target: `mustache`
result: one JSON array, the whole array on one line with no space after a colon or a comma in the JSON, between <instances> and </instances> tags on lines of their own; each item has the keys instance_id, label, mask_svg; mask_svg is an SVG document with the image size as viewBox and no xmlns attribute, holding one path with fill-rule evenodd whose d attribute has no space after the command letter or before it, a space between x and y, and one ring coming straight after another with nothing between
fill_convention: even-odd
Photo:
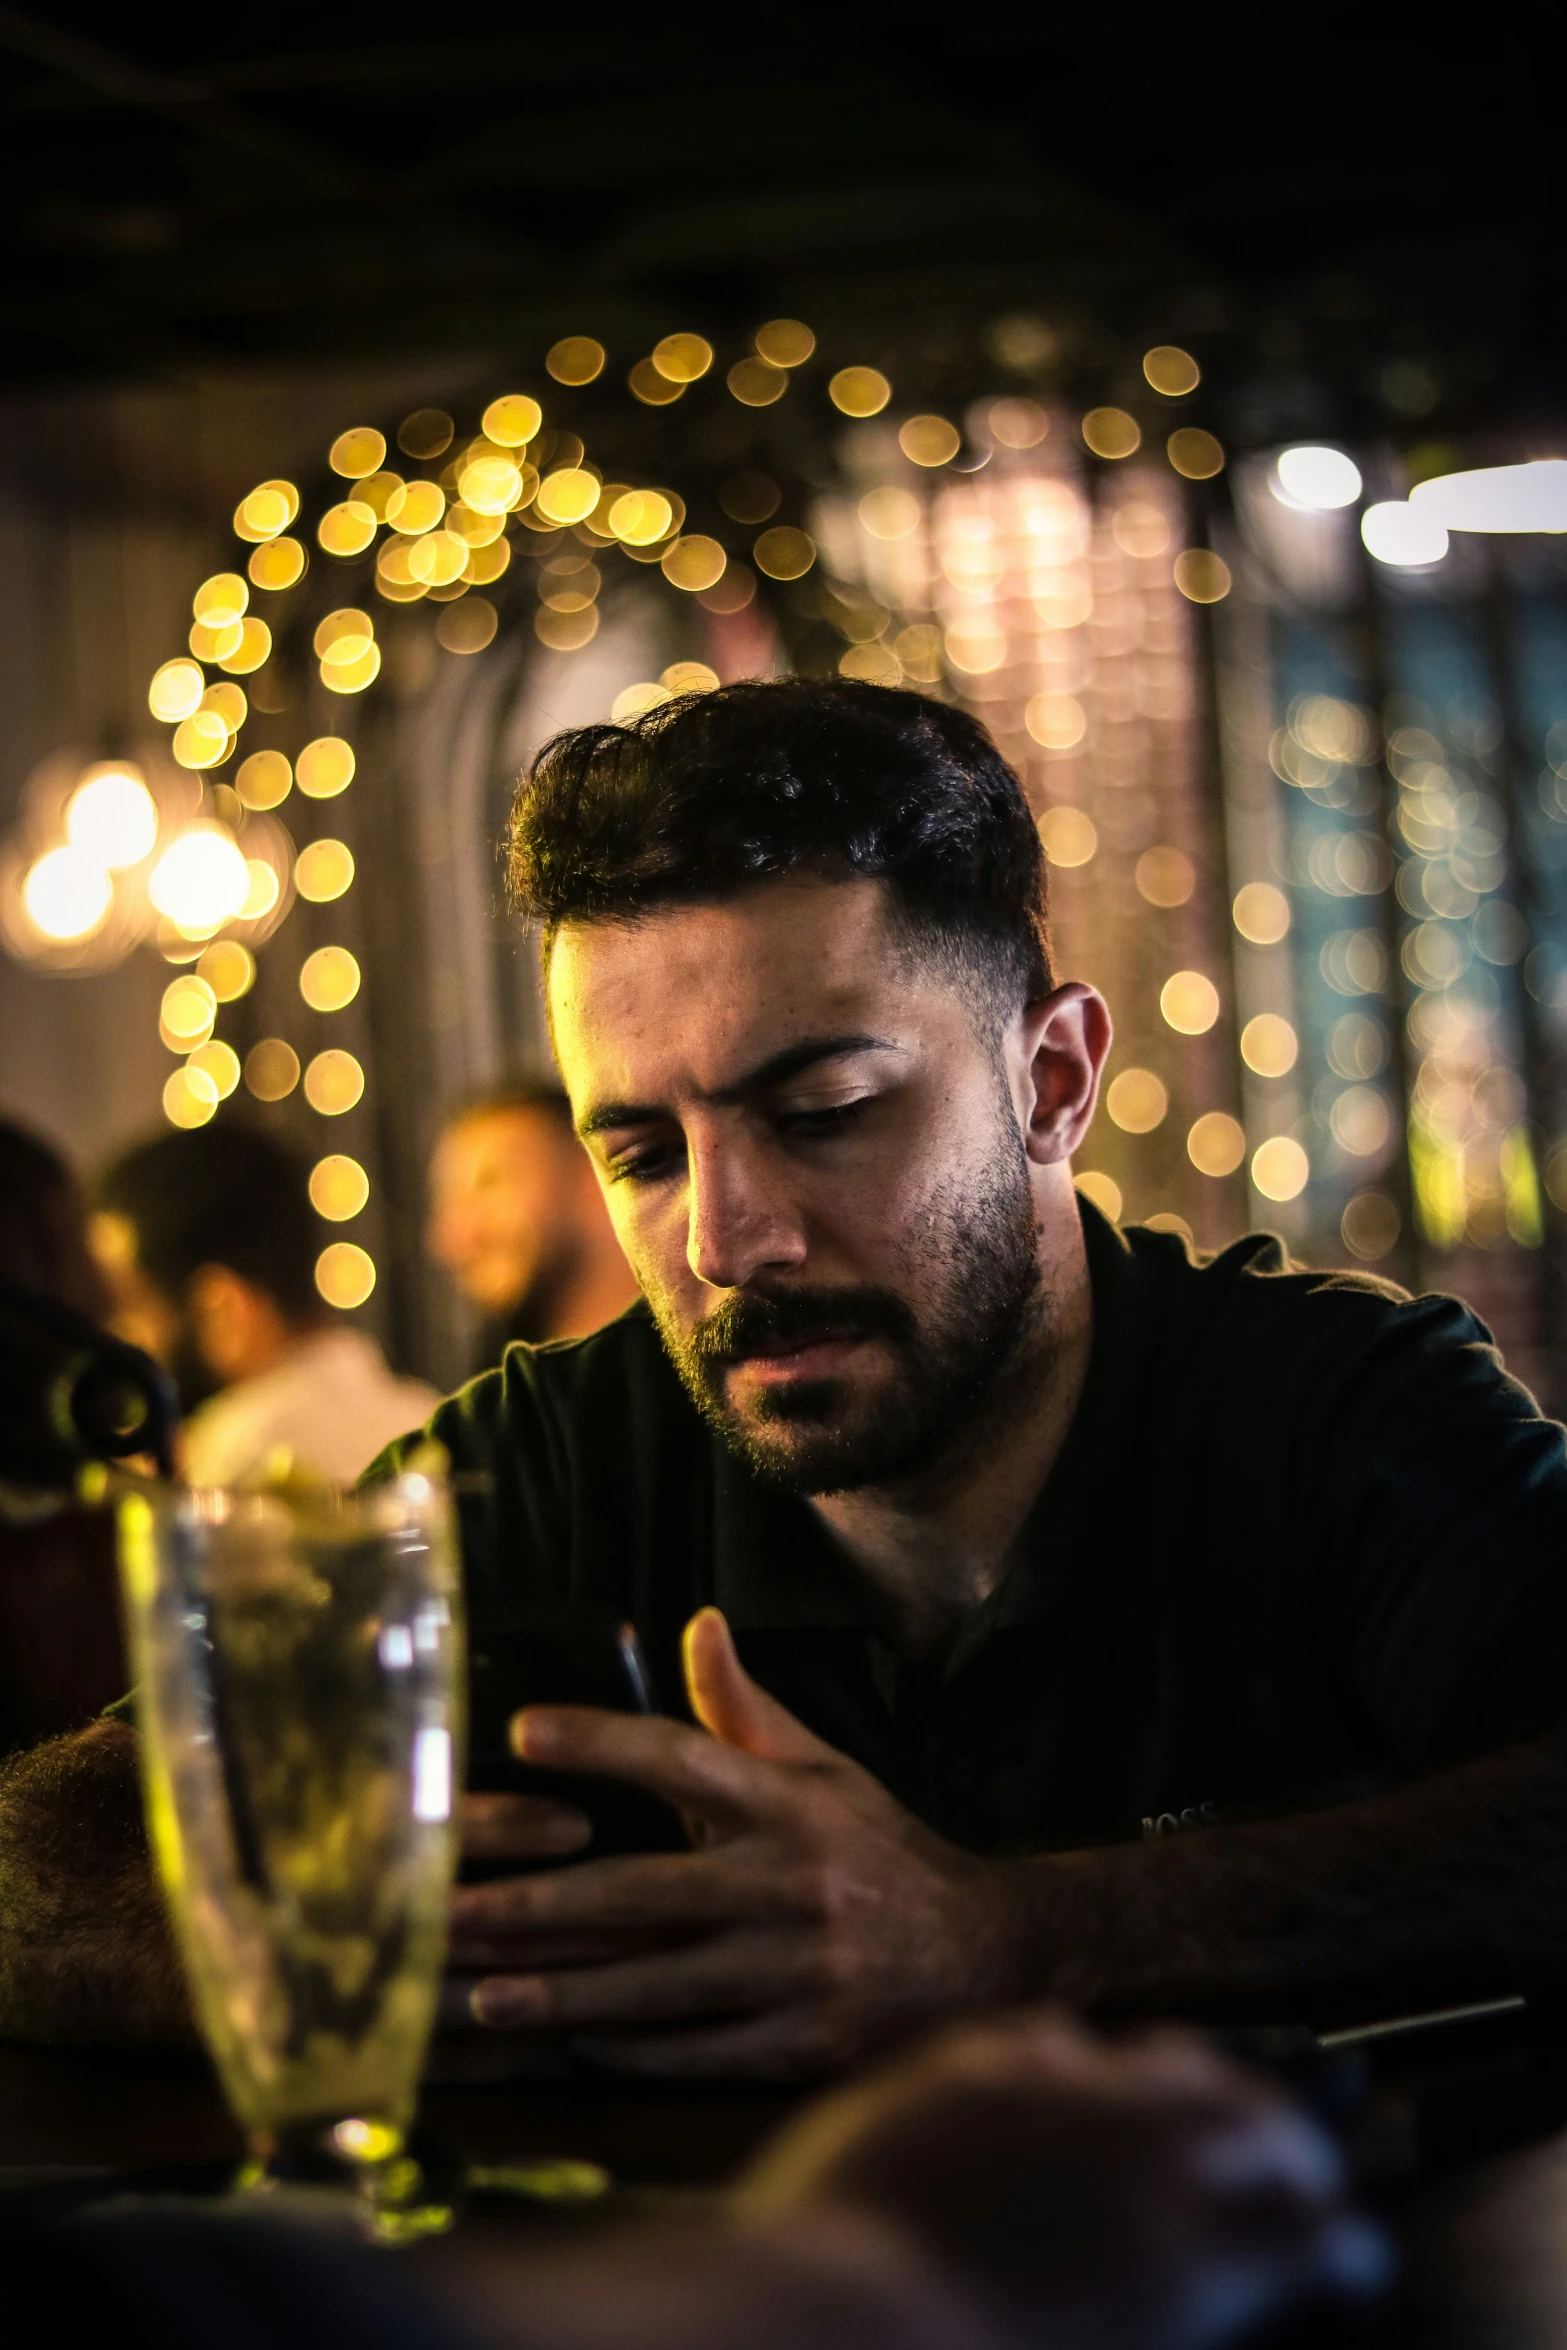
<instances>
[{"instance_id":1,"label":"mustache","mask_svg":"<svg viewBox=\"0 0 1567 2350\"><path fill-rule=\"evenodd\" d=\"M774 1290L736 1290L692 1329L685 1344L690 1355L700 1366L711 1370L767 1349L846 1335L886 1337L896 1343L907 1343L918 1334L913 1310L896 1293L868 1285Z\"/></svg>"}]
</instances>

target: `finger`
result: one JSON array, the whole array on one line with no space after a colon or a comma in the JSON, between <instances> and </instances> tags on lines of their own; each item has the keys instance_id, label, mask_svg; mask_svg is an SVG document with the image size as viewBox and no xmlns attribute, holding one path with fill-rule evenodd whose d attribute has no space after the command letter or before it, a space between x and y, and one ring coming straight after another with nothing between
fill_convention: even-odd
<instances>
[{"instance_id":1,"label":"finger","mask_svg":"<svg viewBox=\"0 0 1567 2350\"><path fill-rule=\"evenodd\" d=\"M607 1965L495 1977L477 1984L471 2004L479 2022L500 2029L577 2029L688 2021L692 2018L750 2014L794 2001L806 1988L807 1954L788 1937L758 1932L737 1932L676 1950L642 1956Z\"/></svg>"},{"instance_id":2,"label":"finger","mask_svg":"<svg viewBox=\"0 0 1567 2350\"><path fill-rule=\"evenodd\" d=\"M579 1850L592 1838L591 1822L576 1808L537 1796L505 1793L469 1794L461 1800L462 1853L469 1859L551 1857Z\"/></svg>"},{"instance_id":3,"label":"finger","mask_svg":"<svg viewBox=\"0 0 1567 2350\"><path fill-rule=\"evenodd\" d=\"M626 1779L720 1827L735 1829L754 1821L781 1818L789 1810L793 1792L770 1764L665 1717L624 1715L592 1707L536 1706L512 1718L512 1749L526 1762Z\"/></svg>"},{"instance_id":4,"label":"finger","mask_svg":"<svg viewBox=\"0 0 1567 2350\"><path fill-rule=\"evenodd\" d=\"M749 1677L740 1663L726 1619L717 1607L704 1607L687 1623L682 1639L682 1656L688 1693L695 1717L712 1736L725 1744L767 1759L808 1763L835 1760L835 1753Z\"/></svg>"},{"instance_id":5,"label":"finger","mask_svg":"<svg viewBox=\"0 0 1567 2350\"><path fill-rule=\"evenodd\" d=\"M806 1912L805 1890L794 1872L781 1867L748 1865L731 1845L693 1854L629 1856L586 1861L558 1873L502 1879L488 1884L453 1888L450 1915L453 1934L486 1933L517 1938L588 1932L695 1932L744 1923L796 1917Z\"/></svg>"},{"instance_id":6,"label":"finger","mask_svg":"<svg viewBox=\"0 0 1567 2350\"><path fill-rule=\"evenodd\" d=\"M756 2018L698 2029L645 2034L575 2035L571 2046L607 2071L636 2076L687 2079L747 2078L785 2082L820 2078L834 2069L813 2009L801 2006Z\"/></svg>"}]
</instances>

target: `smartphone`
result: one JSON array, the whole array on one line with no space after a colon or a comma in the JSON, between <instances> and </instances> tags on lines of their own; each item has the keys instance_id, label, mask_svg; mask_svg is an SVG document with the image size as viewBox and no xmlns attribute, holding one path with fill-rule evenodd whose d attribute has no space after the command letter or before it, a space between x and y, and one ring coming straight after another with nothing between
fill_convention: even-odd
<instances>
[{"instance_id":1,"label":"smartphone","mask_svg":"<svg viewBox=\"0 0 1567 2350\"><path fill-rule=\"evenodd\" d=\"M689 1841L676 1810L644 1789L614 1778L548 1769L521 1761L511 1750L508 1727L518 1710L533 1704L578 1705L649 1716L659 1711L648 1666L632 1624L584 1612L542 1614L504 1630L474 1633L469 1650L469 1789L478 1792L520 1792L557 1799L585 1813L592 1827L592 1842L570 1859L685 1850ZM486 1861L464 1867L468 1877L519 1873L518 1863Z\"/></svg>"}]
</instances>

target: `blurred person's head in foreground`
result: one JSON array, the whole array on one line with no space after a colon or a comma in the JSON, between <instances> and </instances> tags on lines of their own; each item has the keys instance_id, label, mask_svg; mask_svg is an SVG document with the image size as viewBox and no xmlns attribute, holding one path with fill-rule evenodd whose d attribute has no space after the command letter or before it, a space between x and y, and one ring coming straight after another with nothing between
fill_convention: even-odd
<instances>
[{"instance_id":1,"label":"blurred person's head in foreground","mask_svg":"<svg viewBox=\"0 0 1567 2350\"><path fill-rule=\"evenodd\" d=\"M1069 1161L1091 1118L1111 1033L1106 1009L1092 988L1056 984L1049 957L1044 853L1019 782L983 729L963 711L914 694L843 681L745 684L664 704L631 725L576 729L545 748L518 800L510 844L514 895L543 928L552 1032L578 1130L592 1150L619 1237L693 1401L759 1474L805 1492L843 1490L923 1472L997 1415L1056 1337L1056 1300L1079 1284L1081 1236Z\"/></svg>"},{"instance_id":2,"label":"blurred person's head in foreground","mask_svg":"<svg viewBox=\"0 0 1567 2350\"><path fill-rule=\"evenodd\" d=\"M450 1115L431 1162L428 1238L430 1250L485 1321L485 1360L511 1338L536 1343L585 1335L626 1308L638 1290L610 1223L592 1164L574 1136L569 1099L557 1084L512 1086L459 1105Z\"/></svg>"},{"instance_id":3,"label":"blurred person's head in foreground","mask_svg":"<svg viewBox=\"0 0 1567 2350\"><path fill-rule=\"evenodd\" d=\"M218 1484L240 1480L283 1458L343 1482L358 1475L385 1443L423 1421L435 1399L432 1389L391 1375L372 1336L343 1323L317 1293L315 1269L324 1234L310 1201L305 1168L282 1143L242 1124L219 1123L193 1130L170 1130L127 1151L109 1167L98 1186L92 1228L93 1246L114 1293L114 1330L160 1358L176 1375L187 1411L186 1466L193 1483Z\"/></svg>"},{"instance_id":4,"label":"blurred person's head in foreground","mask_svg":"<svg viewBox=\"0 0 1567 2350\"><path fill-rule=\"evenodd\" d=\"M56 1149L19 1124L0 1118L0 1281L26 1288L100 1322L109 1305L106 1283L88 1244L86 1202L74 1172Z\"/></svg>"}]
</instances>

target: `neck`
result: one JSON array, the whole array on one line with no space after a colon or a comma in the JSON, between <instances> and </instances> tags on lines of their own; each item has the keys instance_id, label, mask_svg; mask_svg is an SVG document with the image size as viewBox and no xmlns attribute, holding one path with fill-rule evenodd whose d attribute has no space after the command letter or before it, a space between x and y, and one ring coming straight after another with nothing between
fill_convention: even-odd
<instances>
[{"instance_id":1,"label":"neck","mask_svg":"<svg viewBox=\"0 0 1567 2350\"><path fill-rule=\"evenodd\" d=\"M999 1585L1024 1524L1065 1442L1083 1389L1093 1337L1092 1295L1080 1228L1074 1215L1059 1258L1045 1268L1052 1313L1028 1351L1018 1360L990 1412L981 1414L956 1450L919 1479L817 1498L811 1505L858 1569L901 1651L916 1658L942 1644L964 1615Z\"/></svg>"}]
</instances>

